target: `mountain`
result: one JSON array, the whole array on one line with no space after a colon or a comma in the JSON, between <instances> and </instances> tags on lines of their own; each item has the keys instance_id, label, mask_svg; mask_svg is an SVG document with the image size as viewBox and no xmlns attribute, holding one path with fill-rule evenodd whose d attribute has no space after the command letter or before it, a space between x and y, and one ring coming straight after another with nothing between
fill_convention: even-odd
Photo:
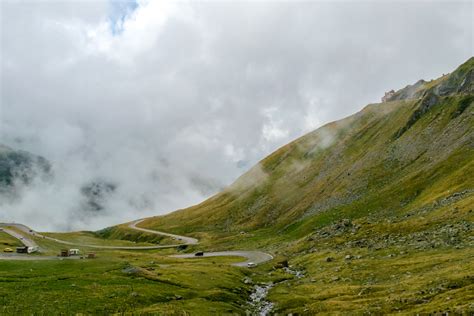
<instances>
[{"instance_id":1,"label":"mountain","mask_svg":"<svg viewBox=\"0 0 474 316\"><path fill-rule=\"evenodd\" d=\"M24 184L28 185L34 178L48 176L51 174L51 164L43 157L35 155L26 151L19 150L15 150L7 146L0 144L0 192L2 191L9 190L17 184Z\"/></svg>"},{"instance_id":2,"label":"mountain","mask_svg":"<svg viewBox=\"0 0 474 316\"><path fill-rule=\"evenodd\" d=\"M251 274L257 285L265 281L269 290L267 300L271 302L274 313L312 315L320 313L359 314L473 313L474 224L474 58L470 58L452 73L430 81L422 81L385 95L383 103L368 105L359 112L342 120L330 123L282 147L261 161L224 190L200 204L162 216L154 217L142 222L141 226L197 237L201 240L200 249L213 250L236 249L259 249L272 253L276 260Z\"/></svg>"},{"instance_id":3,"label":"mountain","mask_svg":"<svg viewBox=\"0 0 474 316\"><path fill-rule=\"evenodd\" d=\"M147 225L183 232L204 231L220 231L235 232L273 227L282 232L291 230L302 236L318 226L323 226L340 217L355 218L372 214L401 214L412 209L432 202L456 192L462 192L473 189L473 128L474 58L471 58L451 74L429 82L421 81L396 92L388 102L380 104L370 104L356 114L342 120L330 123L288 144L265 158L225 190L198 205L150 220Z\"/></svg>"}]
</instances>

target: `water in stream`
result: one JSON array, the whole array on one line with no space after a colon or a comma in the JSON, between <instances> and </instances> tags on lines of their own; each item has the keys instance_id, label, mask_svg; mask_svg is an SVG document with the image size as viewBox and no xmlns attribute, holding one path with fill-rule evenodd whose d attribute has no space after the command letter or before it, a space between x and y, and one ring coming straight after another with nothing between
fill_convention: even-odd
<instances>
[{"instance_id":1,"label":"water in stream","mask_svg":"<svg viewBox=\"0 0 474 316\"><path fill-rule=\"evenodd\" d=\"M247 315L252 315L266 316L270 314L274 307L274 303L266 300L269 290L276 285L282 283L288 282L290 280L286 280L275 283L270 282L265 284L255 285L249 301L250 309L247 313ZM298 279L304 278L305 274L303 270L294 269L289 267L283 268L286 273L294 275Z\"/></svg>"},{"instance_id":2,"label":"water in stream","mask_svg":"<svg viewBox=\"0 0 474 316\"><path fill-rule=\"evenodd\" d=\"M273 283L267 283L269 284L255 285L254 290L250 296L250 301L249 303L251 307L250 311L247 315L254 315L265 316L269 314L273 308L274 304L271 302L265 300L269 290L273 287Z\"/></svg>"}]
</instances>

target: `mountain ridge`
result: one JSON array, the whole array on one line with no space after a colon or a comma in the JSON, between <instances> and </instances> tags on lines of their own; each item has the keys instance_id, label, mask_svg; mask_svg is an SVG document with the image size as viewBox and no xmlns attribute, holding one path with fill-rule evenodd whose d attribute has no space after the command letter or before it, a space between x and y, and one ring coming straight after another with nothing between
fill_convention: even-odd
<instances>
[{"instance_id":1,"label":"mountain ridge","mask_svg":"<svg viewBox=\"0 0 474 316\"><path fill-rule=\"evenodd\" d=\"M257 249L275 256L275 263L266 265L250 275L271 284L267 299L274 304L273 313L311 315L322 313L351 314L384 314L473 313L474 291L474 210L474 92L472 88L473 57L452 73L430 82L421 82L395 92L396 99L378 104L369 104L357 113L338 121L332 122L293 141L267 156L223 191L197 205L165 215L150 218L140 223L145 227L198 237L201 242L200 247L187 250L217 251L231 249Z\"/></svg>"},{"instance_id":2,"label":"mountain ridge","mask_svg":"<svg viewBox=\"0 0 474 316\"><path fill-rule=\"evenodd\" d=\"M444 159L456 160L456 151L464 152L462 164L472 172L472 163L465 157L472 157L472 114L465 112L473 103L473 80L474 58L471 58L452 73L428 83L418 84L418 98L397 98L382 104L370 104L357 113L339 121L329 123L320 128L301 137L278 149L261 161L222 192L195 206L150 220L143 224L155 227L177 229L183 232L199 231L255 229L276 225L282 228L299 220L335 207L340 207L353 216L358 203L363 208L361 201L370 199L371 190L386 192L390 188L402 196L406 194L382 178L392 177L391 181L402 183L407 182L398 175L406 174L410 178L410 172L417 173L417 168L425 169L425 172L436 173L436 162L442 168ZM395 203L377 203L379 210L389 207L395 208L404 199L412 199L407 195ZM456 181L449 172L444 175L453 181L452 185L473 184L462 177L465 182ZM416 196L431 188L426 183L413 191ZM395 96L405 94L407 87L397 91ZM439 137L433 142L430 136L433 132ZM420 177L429 182L436 179L425 176ZM183 230L177 223L188 228Z\"/></svg>"}]
</instances>

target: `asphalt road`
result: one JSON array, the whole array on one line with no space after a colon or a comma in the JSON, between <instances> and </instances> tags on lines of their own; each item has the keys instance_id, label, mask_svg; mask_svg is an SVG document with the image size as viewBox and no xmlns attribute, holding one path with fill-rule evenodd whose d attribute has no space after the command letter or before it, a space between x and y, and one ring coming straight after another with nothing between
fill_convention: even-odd
<instances>
[{"instance_id":1,"label":"asphalt road","mask_svg":"<svg viewBox=\"0 0 474 316\"><path fill-rule=\"evenodd\" d=\"M170 237L176 240L184 242L181 244L190 245L194 245L199 243L199 242L196 238L182 236L168 233L152 230L139 227L135 226L138 224L145 220L146 219L140 219L129 224L128 227L132 229L141 231L153 234L161 235L163 236Z\"/></svg>"},{"instance_id":2,"label":"asphalt road","mask_svg":"<svg viewBox=\"0 0 474 316\"><path fill-rule=\"evenodd\" d=\"M263 252L257 251L222 251L220 252L207 252L209 253L204 252L203 256L195 256L195 254L188 254L176 255L170 256L176 258L193 258L195 259L205 257L209 257L226 256L243 257L248 259L245 261L232 264L233 266L246 267L248 263L253 263L257 265L271 260L273 259L273 256Z\"/></svg>"},{"instance_id":3,"label":"asphalt road","mask_svg":"<svg viewBox=\"0 0 474 316\"><path fill-rule=\"evenodd\" d=\"M3 226L3 224L0 224L0 229L4 232L19 240L23 243L24 246L31 247L36 247L38 246L35 241L20 233L19 233L16 231ZM7 225L10 226L15 226L13 225Z\"/></svg>"},{"instance_id":4,"label":"asphalt road","mask_svg":"<svg viewBox=\"0 0 474 316\"><path fill-rule=\"evenodd\" d=\"M81 244L60 240L55 238L43 235L22 224L14 223L0 223L0 226L4 232L18 239L26 246L37 246L34 240L28 237L28 235L49 240L66 245L102 249L133 250L145 250L169 248L175 248L181 245L195 245L199 243L197 239L190 237L182 236L144 228L135 226L146 219L140 219L129 224L128 227L131 229L173 238L181 243L169 245L141 246L108 246ZM253 263L257 265L273 259L272 255L258 251L248 251L241 250L237 251L205 252L203 256L196 256L192 254L173 255L174 258L199 258L206 257L229 256L243 257L247 259L246 261L235 263L231 265L242 267L246 267L248 263ZM61 259L57 257L33 256L29 256L17 254L0 254L0 259L9 260L36 260ZM9 229L5 226L14 227L18 230L24 233L24 235L14 230Z\"/></svg>"},{"instance_id":5,"label":"asphalt road","mask_svg":"<svg viewBox=\"0 0 474 316\"><path fill-rule=\"evenodd\" d=\"M26 254L8 253L0 253L0 260L12 260L27 261L48 260L76 260L81 258L78 256L63 257L55 256L48 256L30 255Z\"/></svg>"},{"instance_id":6,"label":"asphalt road","mask_svg":"<svg viewBox=\"0 0 474 316\"><path fill-rule=\"evenodd\" d=\"M29 235L53 241L62 244L79 247L83 247L99 249L131 250L147 250L167 248L174 248L187 243L181 243L166 245L142 246L109 246L101 245L85 244L70 242L47 236L41 234L22 224L14 223L0 223L0 226L7 226L14 227L26 234L24 235L17 234L20 236L11 235L14 237L20 239L19 237L27 238L25 235ZM132 229L150 232L156 234L169 236L177 238L175 239L182 238L179 240L188 240L196 241L190 244L198 243L196 239L182 236L174 235L156 231L144 229L134 226L144 220L139 220L131 223L129 226Z\"/></svg>"}]
</instances>

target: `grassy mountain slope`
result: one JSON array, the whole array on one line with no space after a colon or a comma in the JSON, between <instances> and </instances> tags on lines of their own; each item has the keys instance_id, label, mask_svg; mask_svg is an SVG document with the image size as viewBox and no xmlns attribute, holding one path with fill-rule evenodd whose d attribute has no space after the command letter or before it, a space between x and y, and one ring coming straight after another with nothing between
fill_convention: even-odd
<instances>
[{"instance_id":1,"label":"grassy mountain slope","mask_svg":"<svg viewBox=\"0 0 474 316\"><path fill-rule=\"evenodd\" d=\"M474 57L450 74L429 82L422 81L398 91L389 102L369 105L358 113L343 120L331 123L288 144L264 159L225 190L198 205L163 216L155 217L143 222L143 226L192 235L200 238L204 249L264 249L276 256L274 261L256 269L252 275L256 282L274 282L267 298L275 304L273 312L299 314L334 313L351 314L374 313L378 314L449 313L474 313L474 307L474 178ZM287 262L291 268L285 270L280 262Z\"/></svg>"},{"instance_id":2,"label":"grassy mountain slope","mask_svg":"<svg viewBox=\"0 0 474 316\"><path fill-rule=\"evenodd\" d=\"M474 99L472 92L472 70L474 66L473 57L452 74L418 87L419 98L398 100L381 104L370 104L358 113L343 120L331 123L281 148L263 160L224 191L196 206L149 220L144 226L159 228L185 233L196 232L238 232L244 230L256 230L270 227L275 230L301 237L307 234L316 227L321 227L341 218L357 218L371 214L400 214L448 195L473 188L474 152L472 103ZM465 87L470 79L470 91Z\"/></svg>"}]
</instances>

